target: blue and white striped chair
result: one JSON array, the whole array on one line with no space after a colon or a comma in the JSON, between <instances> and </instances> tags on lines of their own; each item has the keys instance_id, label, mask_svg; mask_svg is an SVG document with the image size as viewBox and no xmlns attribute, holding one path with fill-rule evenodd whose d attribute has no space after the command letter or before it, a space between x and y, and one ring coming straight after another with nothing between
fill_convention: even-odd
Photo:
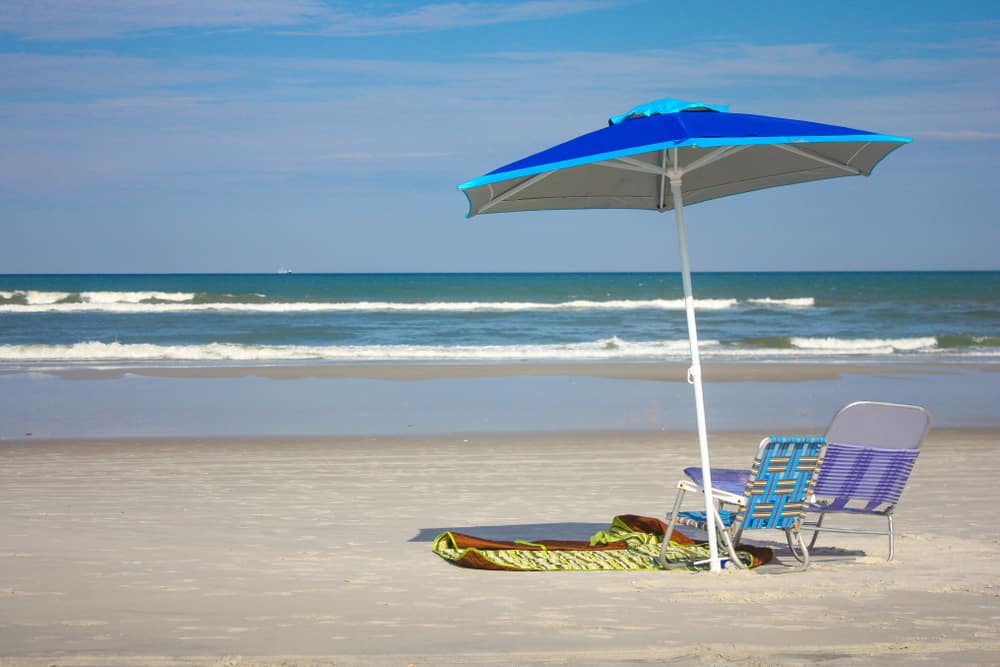
<instances>
[{"instance_id":1,"label":"blue and white striped chair","mask_svg":"<svg viewBox=\"0 0 1000 667\"><path fill-rule=\"evenodd\" d=\"M735 511L714 508L716 524L721 539L729 555L730 563L738 567L743 567L734 547L739 543L744 529L779 529L784 531L795 556L802 563L798 569L804 570L809 564L808 549L799 531L821 462L820 454L826 440L820 436L799 437L771 436L762 440L742 493L738 494L729 489L713 488L713 496L721 506L730 505L736 507ZM661 546L660 560L663 567L668 567L666 555L669 549L670 538L676 525L682 525L704 530L706 526L706 511L681 512L680 508L686 493L690 491L702 494L702 487L693 481L681 480L678 484L678 491Z\"/></svg>"},{"instance_id":2,"label":"blue and white striped chair","mask_svg":"<svg viewBox=\"0 0 1000 667\"><path fill-rule=\"evenodd\" d=\"M803 523L804 529L814 530L809 547L814 545L820 531L888 536L888 561L894 558L893 515L900 496L907 483L921 446L930 426L930 414L920 406L865 401L850 404L838 412L827 431L828 446L824 456L827 463L817 481L814 498L808 508L808 513L818 515L817 520ZM882 517L888 521L886 530L823 526L824 519L833 514Z\"/></svg>"}]
</instances>

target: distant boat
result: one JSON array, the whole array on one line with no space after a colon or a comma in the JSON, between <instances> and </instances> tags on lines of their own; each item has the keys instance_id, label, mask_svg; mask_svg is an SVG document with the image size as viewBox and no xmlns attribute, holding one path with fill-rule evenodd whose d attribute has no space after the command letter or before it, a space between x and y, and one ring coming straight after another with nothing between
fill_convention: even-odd
<instances>
[{"instance_id":1,"label":"distant boat","mask_svg":"<svg viewBox=\"0 0 1000 667\"><path fill-rule=\"evenodd\" d=\"M280 268L275 272L278 274L283 274L281 275L287 274L291 274L293 270L286 268Z\"/></svg>"}]
</instances>

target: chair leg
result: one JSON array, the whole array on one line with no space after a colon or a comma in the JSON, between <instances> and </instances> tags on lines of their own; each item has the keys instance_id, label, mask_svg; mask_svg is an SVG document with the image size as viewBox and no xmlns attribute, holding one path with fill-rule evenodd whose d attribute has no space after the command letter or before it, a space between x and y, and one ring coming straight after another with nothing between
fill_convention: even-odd
<instances>
[{"instance_id":1,"label":"chair leg","mask_svg":"<svg viewBox=\"0 0 1000 667\"><path fill-rule=\"evenodd\" d=\"M742 533L742 527L741 525L734 536L731 534L732 526L726 528L719 513L716 509L716 520L718 528L717 532L721 537L728 553L730 563L735 567L741 569L745 569L745 567L739 558L735 548L735 543L739 543L738 542Z\"/></svg>"},{"instance_id":2,"label":"chair leg","mask_svg":"<svg viewBox=\"0 0 1000 667\"><path fill-rule=\"evenodd\" d=\"M732 535L732 537L734 544L740 544L742 540L743 526L742 520L736 528L734 523L735 530Z\"/></svg>"},{"instance_id":3,"label":"chair leg","mask_svg":"<svg viewBox=\"0 0 1000 667\"><path fill-rule=\"evenodd\" d=\"M797 550L796 544L793 543L793 532L789 529L785 529L786 540L790 550L795 559L802 563L803 559L803 555Z\"/></svg>"},{"instance_id":4,"label":"chair leg","mask_svg":"<svg viewBox=\"0 0 1000 667\"><path fill-rule=\"evenodd\" d=\"M662 568L667 569L669 566L666 556L670 539L676 525L676 518L685 494L684 489L679 489L672 510L668 516L668 525L661 542L659 561Z\"/></svg>"},{"instance_id":5,"label":"chair leg","mask_svg":"<svg viewBox=\"0 0 1000 667\"><path fill-rule=\"evenodd\" d=\"M808 568L810 561L809 552L801 533L798 529L785 529L786 536L792 555L802 564L795 570L802 571ZM798 547L798 553L793 543L793 535Z\"/></svg>"},{"instance_id":6,"label":"chair leg","mask_svg":"<svg viewBox=\"0 0 1000 667\"><path fill-rule=\"evenodd\" d=\"M826 515L824 514L820 514L816 522L815 527L817 530L813 531L812 537L807 548L811 549L814 547L818 537L820 531L818 529L821 528L824 519Z\"/></svg>"},{"instance_id":7,"label":"chair leg","mask_svg":"<svg viewBox=\"0 0 1000 667\"><path fill-rule=\"evenodd\" d=\"M893 522L893 518L891 514L887 514L888 526L888 532L889 548L889 552L887 560L892 561L894 557L894 543Z\"/></svg>"}]
</instances>

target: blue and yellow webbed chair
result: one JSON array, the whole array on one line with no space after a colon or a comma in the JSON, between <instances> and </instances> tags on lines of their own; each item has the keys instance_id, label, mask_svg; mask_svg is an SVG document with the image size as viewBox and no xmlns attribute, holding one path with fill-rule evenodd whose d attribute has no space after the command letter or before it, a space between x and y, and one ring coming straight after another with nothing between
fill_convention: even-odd
<instances>
[{"instance_id":1,"label":"blue and yellow webbed chair","mask_svg":"<svg viewBox=\"0 0 1000 667\"><path fill-rule=\"evenodd\" d=\"M808 550L799 531L821 462L821 452L826 440L820 436L770 436L762 440L741 495L732 489L713 488L713 496L721 507L713 508L717 530L729 556L729 563L739 567L743 567L735 548L746 529L779 529L784 531L794 554L801 564L798 569L804 570L809 564ZM690 480L680 480L673 509L668 516L668 526L661 545L660 561L664 568L668 567L666 555L675 526L682 525L704 530L706 526L706 511L680 512L681 505L687 492L703 493L702 486ZM732 510L722 509L730 505Z\"/></svg>"}]
</instances>

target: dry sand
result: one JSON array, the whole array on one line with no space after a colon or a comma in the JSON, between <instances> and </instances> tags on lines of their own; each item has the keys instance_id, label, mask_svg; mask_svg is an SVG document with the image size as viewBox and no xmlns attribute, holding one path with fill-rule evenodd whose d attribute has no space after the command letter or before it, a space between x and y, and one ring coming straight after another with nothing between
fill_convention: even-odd
<instances>
[{"instance_id":1,"label":"dry sand","mask_svg":"<svg viewBox=\"0 0 1000 667\"><path fill-rule=\"evenodd\" d=\"M0 443L0 665L264 665L616 664L994 664L1000 663L1000 540L994 515L1000 496L997 430L933 430L899 508L896 561L885 562L885 538L829 534L817 547L814 565L804 573L789 573L787 551L779 550L779 561L753 572L695 573L680 572L530 573L484 572L453 567L430 552L430 538L440 530L455 529L496 537L587 537L619 513L663 514L681 468L697 461L695 437L682 433L610 433L353 439ZM713 465L747 466L761 433L719 433L712 436ZM751 539L781 547L780 534L764 532Z\"/></svg>"}]
</instances>

